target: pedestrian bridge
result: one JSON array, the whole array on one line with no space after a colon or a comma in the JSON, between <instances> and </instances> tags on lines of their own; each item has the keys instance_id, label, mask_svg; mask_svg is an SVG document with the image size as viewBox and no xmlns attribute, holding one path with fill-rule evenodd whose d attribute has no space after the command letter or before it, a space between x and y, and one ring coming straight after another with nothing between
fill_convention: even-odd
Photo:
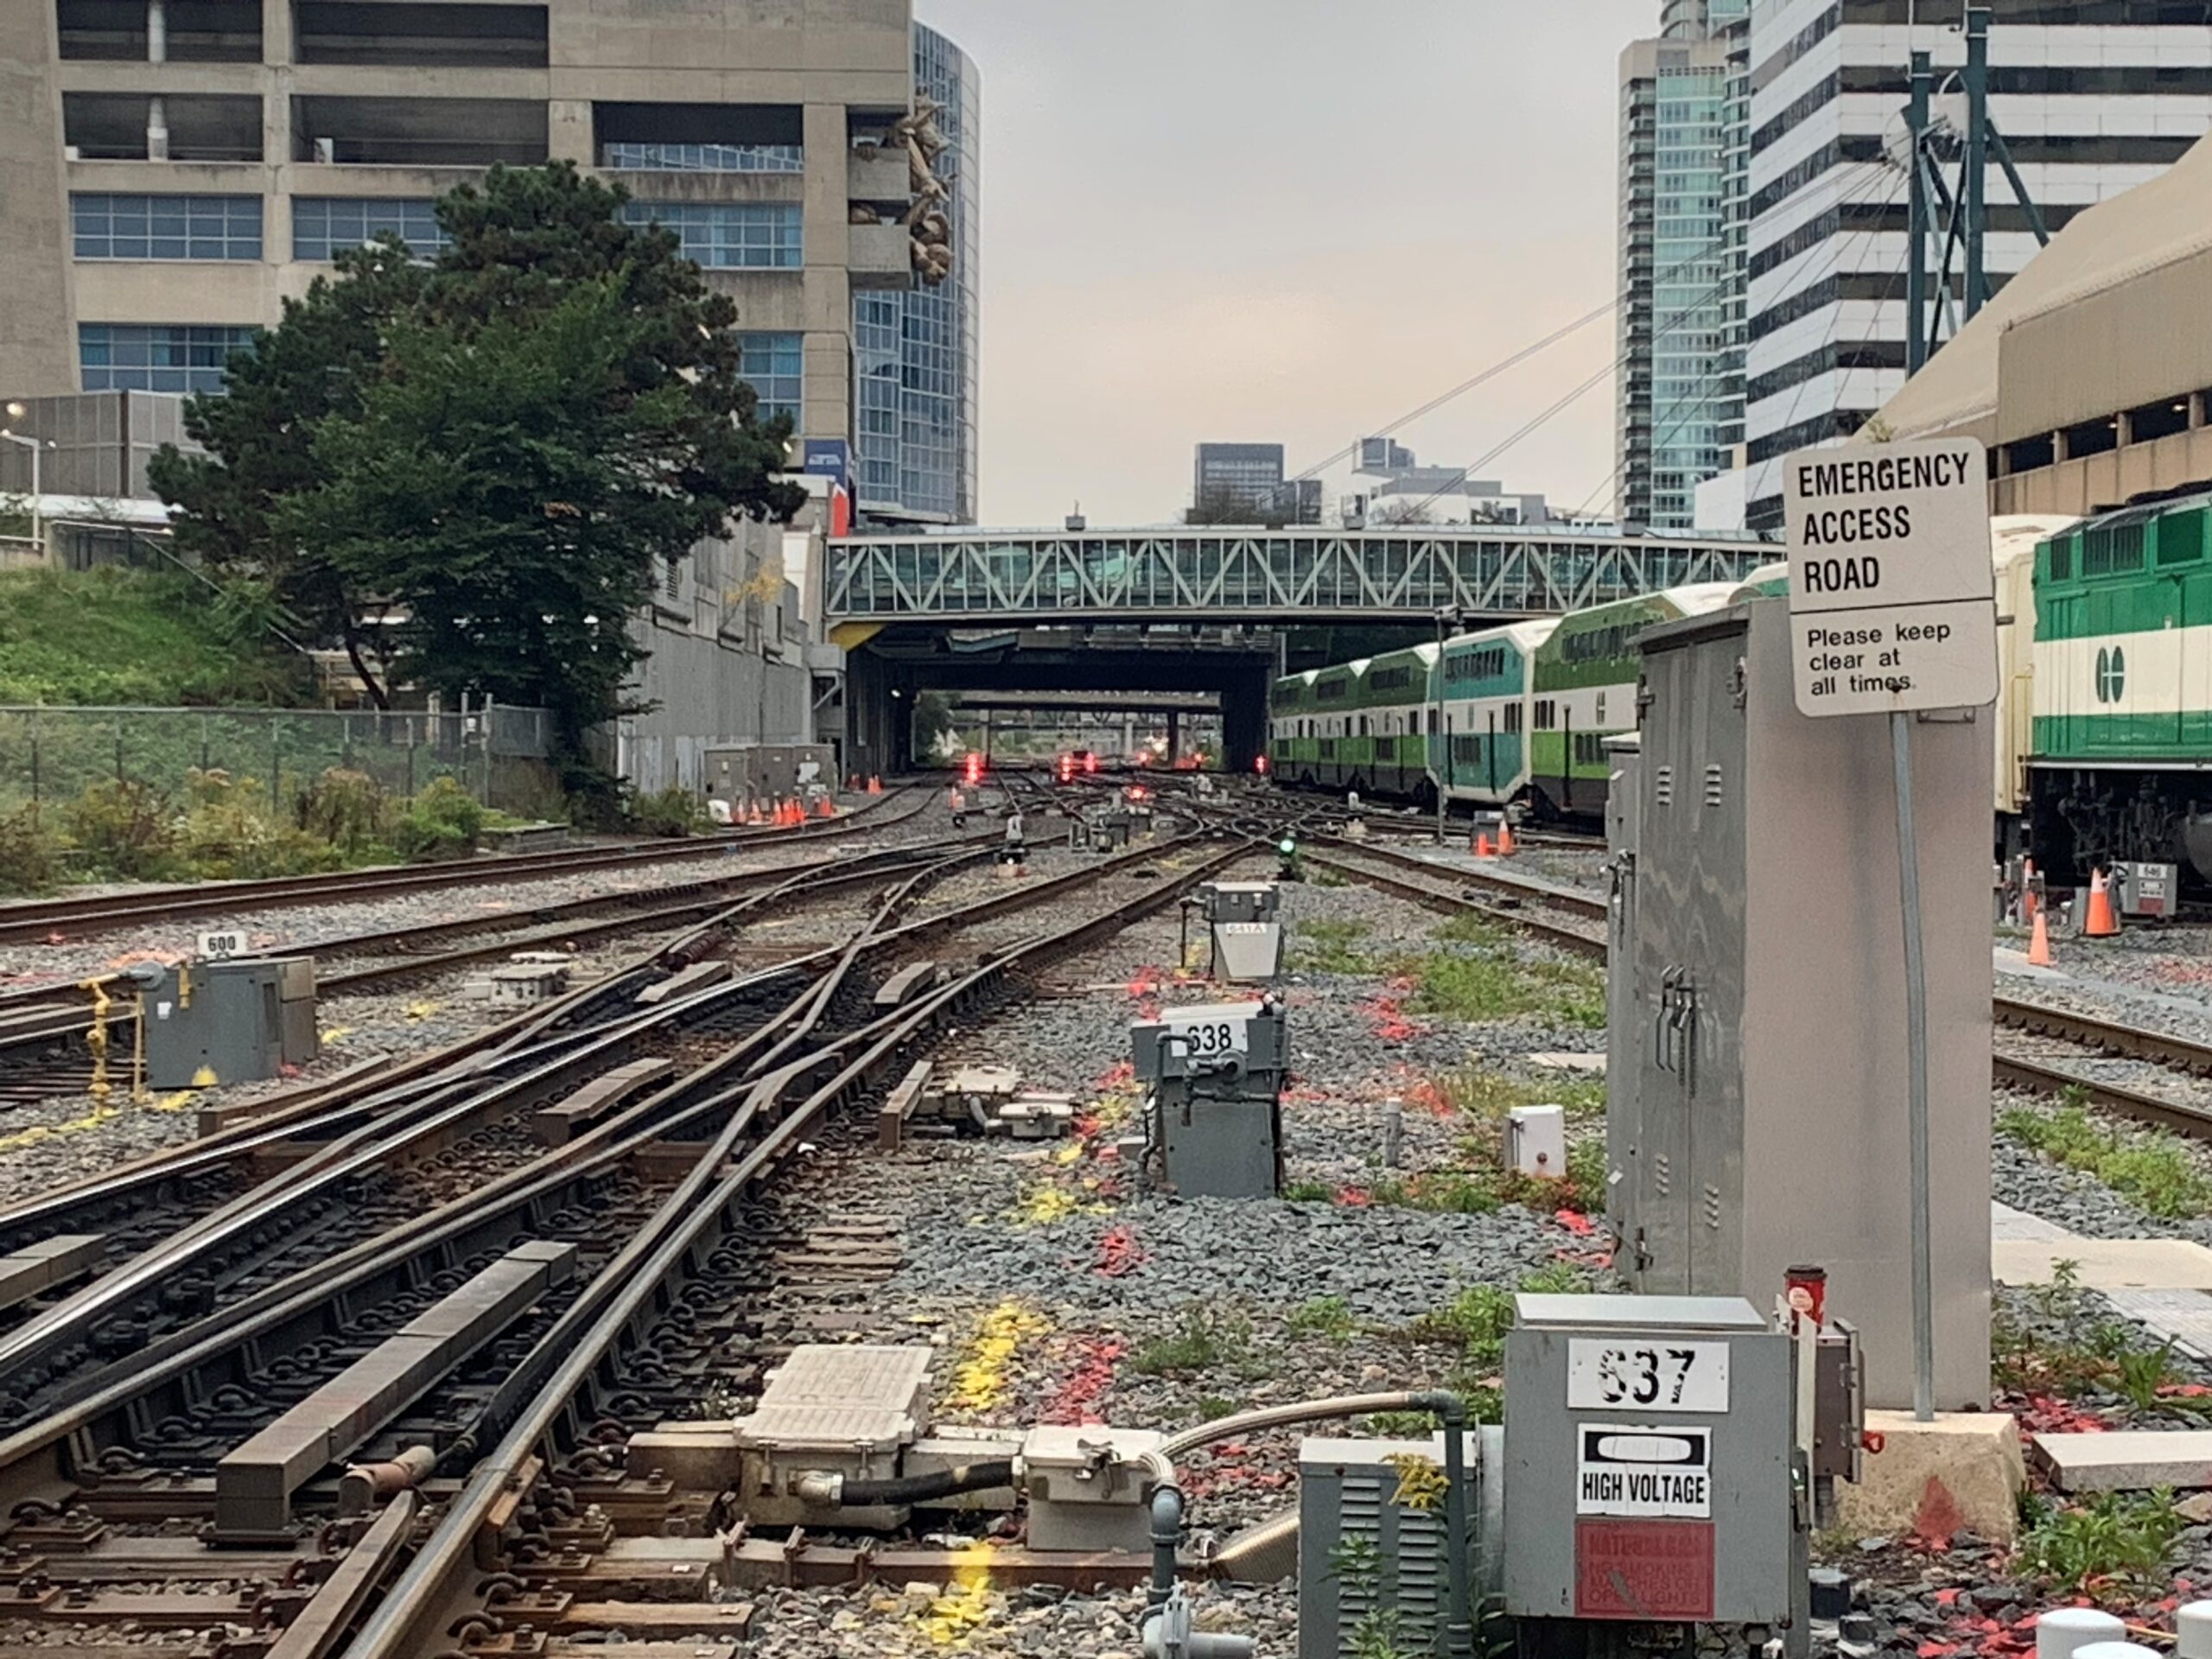
<instances>
[{"instance_id":1,"label":"pedestrian bridge","mask_svg":"<svg viewBox=\"0 0 2212 1659\"><path fill-rule=\"evenodd\" d=\"M1309 625L1365 622L1428 623L1446 607L1476 622L1559 613L1691 582L1739 580L1779 555L1777 545L1743 536L1717 537L1488 526L1380 530L1243 528L957 531L930 535L861 535L829 541L823 569L824 615L842 644L857 644L887 623L942 625L1235 622Z\"/></svg>"}]
</instances>

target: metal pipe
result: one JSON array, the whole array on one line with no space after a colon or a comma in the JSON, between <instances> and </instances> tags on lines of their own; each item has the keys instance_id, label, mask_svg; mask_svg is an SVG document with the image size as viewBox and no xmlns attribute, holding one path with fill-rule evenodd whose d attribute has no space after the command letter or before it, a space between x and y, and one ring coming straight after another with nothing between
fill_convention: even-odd
<instances>
[{"instance_id":1,"label":"metal pipe","mask_svg":"<svg viewBox=\"0 0 2212 1659\"><path fill-rule=\"evenodd\" d=\"M1988 154L1988 36L1992 11L1986 6L1972 6L1966 12L1967 62L1963 78L1968 104L1963 189L1966 208L1966 315L1969 322L1987 302L1986 179Z\"/></svg>"},{"instance_id":2,"label":"metal pipe","mask_svg":"<svg viewBox=\"0 0 2212 1659\"><path fill-rule=\"evenodd\" d=\"M1926 1009L1926 982L1910 761L1910 713L1893 712L1891 716L1899 860L1900 896L1904 925L1907 1030L1915 1418L1920 1421L1932 1421L1934 1414L1930 1160Z\"/></svg>"},{"instance_id":3,"label":"metal pipe","mask_svg":"<svg viewBox=\"0 0 2212 1659\"><path fill-rule=\"evenodd\" d=\"M1465 1439L1468 1418L1463 1397L1449 1390L1433 1390L1415 1395L1416 1408L1433 1411L1441 1421L1445 1442L1448 1618L1444 1635L1446 1659L1472 1659L1474 1649L1473 1605Z\"/></svg>"},{"instance_id":4,"label":"metal pipe","mask_svg":"<svg viewBox=\"0 0 2212 1659\"><path fill-rule=\"evenodd\" d=\"M2023 209L2040 246L2048 246L2051 239L2046 222L2026 188L2007 143L1993 120L1987 123L1987 137L1993 151L2009 183L2017 201Z\"/></svg>"},{"instance_id":5,"label":"metal pipe","mask_svg":"<svg viewBox=\"0 0 2212 1659\"><path fill-rule=\"evenodd\" d=\"M435 1448L420 1444L408 1447L390 1461L351 1465L343 1471L340 1479L338 1512L342 1518L366 1515L378 1498L388 1498L416 1487L434 1472L441 1456Z\"/></svg>"},{"instance_id":6,"label":"metal pipe","mask_svg":"<svg viewBox=\"0 0 2212 1659\"><path fill-rule=\"evenodd\" d=\"M1171 1480L1156 1486L1150 1503L1151 1539L1154 1551L1152 1577L1147 1597L1147 1611L1163 1605L1175 1588L1179 1571L1178 1551L1182 1529L1184 1509L1183 1493Z\"/></svg>"}]
</instances>

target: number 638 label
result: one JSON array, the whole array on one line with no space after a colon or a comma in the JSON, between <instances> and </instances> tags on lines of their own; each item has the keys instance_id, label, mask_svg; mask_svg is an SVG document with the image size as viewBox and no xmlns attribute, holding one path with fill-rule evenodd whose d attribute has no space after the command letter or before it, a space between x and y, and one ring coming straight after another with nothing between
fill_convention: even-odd
<instances>
[{"instance_id":1,"label":"number 638 label","mask_svg":"<svg viewBox=\"0 0 2212 1659\"><path fill-rule=\"evenodd\" d=\"M1724 1413L1728 1409L1729 1349L1726 1343L1668 1342L1654 1338L1614 1341L1577 1339L1570 1341L1567 1405L1570 1409L1616 1409L1628 1406L1644 1411Z\"/></svg>"}]
</instances>

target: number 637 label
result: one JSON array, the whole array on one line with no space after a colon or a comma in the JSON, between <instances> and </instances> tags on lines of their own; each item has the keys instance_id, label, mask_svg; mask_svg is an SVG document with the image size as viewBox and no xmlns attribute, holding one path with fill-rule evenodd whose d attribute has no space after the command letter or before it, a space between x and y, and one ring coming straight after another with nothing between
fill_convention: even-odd
<instances>
[{"instance_id":1,"label":"number 637 label","mask_svg":"<svg viewBox=\"0 0 2212 1659\"><path fill-rule=\"evenodd\" d=\"M1618 1341L1577 1339L1570 1340L1567 1402L1569 1409L1616 1409L1628 1406L1644 1411L1724 1413L1728 1409L1729 1349L1727 1343L1667 1342L1655 1338Z\"/></svg>"}]
</instances>

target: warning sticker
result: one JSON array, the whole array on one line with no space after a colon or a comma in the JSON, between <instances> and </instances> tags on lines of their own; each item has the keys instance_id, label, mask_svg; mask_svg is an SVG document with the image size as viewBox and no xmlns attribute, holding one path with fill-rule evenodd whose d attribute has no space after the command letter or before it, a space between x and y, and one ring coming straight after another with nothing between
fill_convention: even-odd
<instances>
[{"instance_id":1,"label":"warning sticker","mask_svg":"<svg viewBox=\"0 0 2212 1659\"><path fill-rule=\"evenodd\" d=\"M1705 1427L1661 1427L1584 1424L1579 1427L1576 1514L1649 1517L1706 1517L1711 1515L1711 1429Z\"/></svg>"},{"instance_id":2,"label":"warning sticker","mask_svg":"<svg viewBox=\"0 0 2212 1659\"><path fill-rule=\"evenodd\" d=\"M1715 1528L1710 1522L1582 1520L1576 1522L1575 1616L1583 1618L1707 1621L1714 1615Z\"/></svg>"}]
</instances>

